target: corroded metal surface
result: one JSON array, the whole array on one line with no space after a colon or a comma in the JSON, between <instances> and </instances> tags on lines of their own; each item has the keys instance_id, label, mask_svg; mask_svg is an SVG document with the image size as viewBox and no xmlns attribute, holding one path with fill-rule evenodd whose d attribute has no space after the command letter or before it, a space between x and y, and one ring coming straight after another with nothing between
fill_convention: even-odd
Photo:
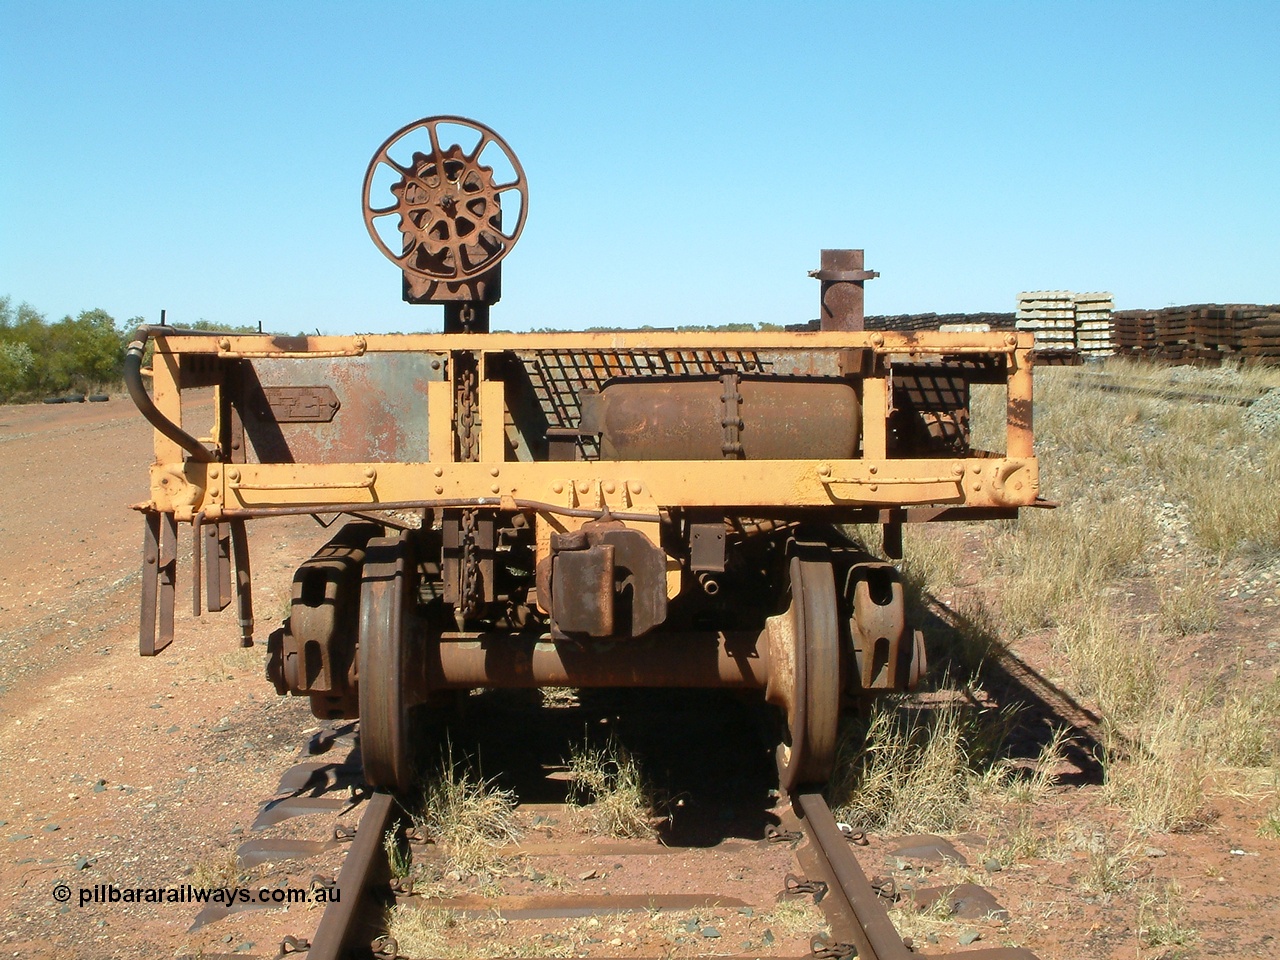
<instances>
[{"instance_id":1,"label":"corroded metal surface","mask_svg":"<svg viewBox=\"0 0 1280 960\"><path fill-rule=\"evenodd\" d=\"M428 383L445 379L446 355L431 353L355 355L331 363L263 358L244 361L238 371L242 393L237 406L243 421L250 461L264 463L387 462L425 460L428 454ZM303 389L314 396L323 391L324 404L291 403L287 417L278 417L279 398L291 393L295 398Z\"/></svg>"},{"instance_id":2,"label":"corroded metal surface","mask_svg":"<svg viewBox=\"0 0 1280 960\"><path fill-rule=\"evenodd\" d=\"M628 379L608 381L599 393L585 400L581 426L585 434L600 436L600 458L611 460L710 460L725 457L772 460L849 459L856 455L861 410L854 385L838 379L774 378L747 375L729 379L696 377Z\"/></svg>"},{"instance_id":3,"label":"corroded metal surface","mask_svg":"<svg viewBox=\"0 0 1280 960\"><path fill-rule=\"evenodd\" d=\"M478 278L495 268L514 246L523 229L527 213L528 193L523 169L511 148L490 128L463 117L441 116L425 118L402 127L380 146L367 168L364 185L364 216L367 230L379 250L402 269L413 297L432 297L441 284L457 284ZM402 238L401 250L394 250L380 236L376 221L393 217ZM466 131L476 141L468 148L441 140L441 129ZM376 193L376 176L385 168L398 178L389 188L394 201ZM407 160L397 160L398 148L410 149L419 131L428 135L427 151L415 150ZM491 163L504 161L514 170L514 179L498 183ZM504 228L502 220L504 193L509 206L518 206L513 225ZM481 290L473 299L491 302L497 298Z\"/></svg>"},{"instance_id":4,"label":"corroded metal surface","mask_svg":"<svg viewBox=\"0 0 1280 960\"><path fill-rule=\"evenodd\" d=\"M357 645L361 726L361 747L366 779L375 787L403 791L409 787L409 733L407 716L415 690L412 680L415 664L420 662L410 636L415 602L416 570L407 533L397 537L376 538L368 542L362 572Z\"/></svg>"}]
</instances>

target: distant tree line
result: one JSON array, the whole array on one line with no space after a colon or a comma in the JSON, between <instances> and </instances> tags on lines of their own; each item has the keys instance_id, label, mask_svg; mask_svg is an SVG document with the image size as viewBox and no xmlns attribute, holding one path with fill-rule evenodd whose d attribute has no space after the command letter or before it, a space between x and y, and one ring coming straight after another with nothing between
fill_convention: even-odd
<instances>
[{"instance_id":1,"label":"distant tree line","mask_svg":"<svg viewBox=\"0 0 1280 960\"><path fill-rule=\"evenodd\" d=\"M52 322L26 302L13 307L10 296L0 297L0 403L29 401L70 392L85 393L119 387L122 375L124 352L135 329L145 320L135 316L120 325L105 310L93 309ZM234 332L257 332L257 327L225 327L200 321L188 326L195 329L225 329Z\"/></svg>"},{"instance_id":2,"label":"distant tree line","mask_svg":"<svg viewBox=\"0 0 1280 960\"><path fill-rule=\"evenodd\" d=\"M26 302L13 308L9 297L0 297L0 401L7 402L32 399L73 390L84 392L109 386L120 380L125 343L114 319L102 309L84 311L74 318L67 316L53 323Z\"/></svg>"}]
</instances>

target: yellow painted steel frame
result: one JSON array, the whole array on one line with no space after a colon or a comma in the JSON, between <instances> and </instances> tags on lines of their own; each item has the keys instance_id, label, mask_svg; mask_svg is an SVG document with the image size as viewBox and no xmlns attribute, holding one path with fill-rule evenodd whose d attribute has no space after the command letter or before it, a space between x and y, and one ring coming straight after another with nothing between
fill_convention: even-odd
<instances>
[{"instance_id":1,"label":"yellow painted steel frame","mask_svg":"<svg viewBox=\"0 0 1280 960\"><path fill-rule=\"evenodd\" d=\"M845 369L862 370L862 458L849 460L513 461L504 456L505 417L503 383L480 376L480 461L454 461L453 416L430 416L427 461L383 463L205 463L186 458L180 446L156 432L150 502L140 508L171 513L187 523L200 511L207 522L261 508L376 509L382 504L410 501L429 507L467 499L538 514L539 555L546 551L551 531L574 528L590 517L564 514L603 509L624 513L657 544L659 511L668 508L705 508L768 513L780 507L848 508L935 505L1008 508L1032 504L1040 486L1032 432L1031 335L1009 333L884 332L690 333L640 332L544 334L448 334L291 337L158 335L152 370L154 404L172 423L182 426L179 372L183 357L333 359L377 353L471 351L486 357L510 351L552 350L570 352L649 350L782 351L835 352L843 355ZM1004 356L1007 370L1007 432L1005 453L963 458L889 459L887 450L891 362L941 356L966 358ZM428 410L453 410L453 383L448 379L428 383ZM668 580L671 594L679 590L679 567L673 559Z\"/></svg>"}]
</instances>

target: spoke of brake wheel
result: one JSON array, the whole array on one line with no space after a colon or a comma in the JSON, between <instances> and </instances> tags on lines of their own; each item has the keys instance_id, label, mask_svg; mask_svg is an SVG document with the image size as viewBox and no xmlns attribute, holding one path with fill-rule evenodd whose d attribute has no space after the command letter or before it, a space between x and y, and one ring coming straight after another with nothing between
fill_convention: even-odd
<instances>
[{"instance_id":1,"label":"spoke of brake wheel","mask_svg":"<svg viewBox=\"0 0 1280 960\"><path fill-rule=\"evenodd\" d=\"M493 141L488 133L482 131L481 138L472 152L467 156L467 160L471 163L475 163L486 145Z\"/></svg>"}]
</instances>

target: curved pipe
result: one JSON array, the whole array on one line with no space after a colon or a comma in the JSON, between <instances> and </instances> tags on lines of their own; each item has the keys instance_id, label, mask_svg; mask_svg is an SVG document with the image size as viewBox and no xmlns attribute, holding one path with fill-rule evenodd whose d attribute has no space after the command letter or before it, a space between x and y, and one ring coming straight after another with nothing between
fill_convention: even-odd
<instances>
[{"instance_id":1,"label":"curved pipe","mask_svg":"<svg viewBox=\"0 0 1280 960\"><path fill-rule=\"evenodd\" d=\"M137 328L134 340L128 345L125 356L123 376L129 395L145 419L160 433L190 453L193 459L203 462L213 462L216 458L203 444L171 421L155 406L142 381L141 370L146 343L154 331L162 331L167 334L199 335L207 332L144 325Z\"/></svg>"}]
</instances>

